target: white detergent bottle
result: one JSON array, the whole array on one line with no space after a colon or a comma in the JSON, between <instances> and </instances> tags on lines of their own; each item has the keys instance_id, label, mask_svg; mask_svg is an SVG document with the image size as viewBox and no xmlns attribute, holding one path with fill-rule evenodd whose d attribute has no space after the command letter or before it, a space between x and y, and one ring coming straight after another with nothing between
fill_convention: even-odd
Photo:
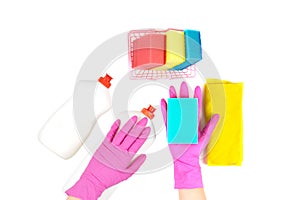
<instances>
[{"instance_id":1,"label":"white detergent bottle","mask_svg":"<svg viewBox=\"0 0 300 200\"><path fill-rule=\"evenodd\" d=\"M83 144L86 139L89 135L97 120L97 118L103 114L111 108L111 98L109 93L110 83L111 78L107 73L106 76L99 78L99 83L95 89L95 81L78 81L77 88L89 90L93 89L95 91L94 96L94 102L96 102L94 108L94 115L93 119L88 121L83 119L81 125L80 124L81 129L79 134L78 127L75 123L74 116L74 104L73 97L69 98L64 104L57 109L48 120L42 128L40 132L39 137L40 142L44 145L50 150L59 156L65 159L71 158L79 149Z\"/></svg>"}]
</instances>

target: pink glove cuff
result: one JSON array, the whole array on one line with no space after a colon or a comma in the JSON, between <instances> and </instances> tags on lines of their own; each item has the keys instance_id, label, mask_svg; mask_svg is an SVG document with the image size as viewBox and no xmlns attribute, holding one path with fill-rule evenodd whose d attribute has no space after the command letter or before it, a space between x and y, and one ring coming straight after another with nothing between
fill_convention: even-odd
<instances>
[{"instance_id":1,"label":"pink glove cuff","mask_svg":"<svg viewBox=\"0 0 300 200\"><path fill-rule=\"evenodd\" d=\"M83 174L73 187L72 187L65 192L68 196L79 198L82 200L97 200L100 195L101 197L101 195L106 188L103 185L97 178L91 175Z\"/></svg>"},{"instance_id":2,"label":"pink glove cuff","mask_svg":"<svg viewBox=\"0 0 300 200\"><path fill-rule=\"evenodd\" d=\"M198 161L193 163L185 163L179 160L178 160L174 162L174 172L175 186L175 189L186 189L199 188L203 188L202 176L201 171L200 165Z\"/></svg>"}]
</instances>

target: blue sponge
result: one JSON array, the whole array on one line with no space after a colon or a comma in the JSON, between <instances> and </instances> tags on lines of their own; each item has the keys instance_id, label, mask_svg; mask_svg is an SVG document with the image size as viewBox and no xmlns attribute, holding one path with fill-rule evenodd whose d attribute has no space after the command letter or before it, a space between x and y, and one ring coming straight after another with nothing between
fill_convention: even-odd
<instances>
[{"instance_id":1,"label":"blue sponge","mask_svg":"<svg viewBox=\"0 0 300 200\"><path fill-rule=\"evenodd\" d=\"M186 61L176 66L169 70L182 70L202 60L202 53L201 44L200 33L199 31L191 30L184 30L185 42L185 53Z\"/></svg>"},{"instance_id":2,"label":"blue sponge","mask_svg":"<svg viewBox=\"0 0 300 200\"><path fill-rule=\"evenodd\" d=\"M198 144L198 98L169 98L168 101L167 122L168 142L170 144Z\"/></svg>"}]
</instances>

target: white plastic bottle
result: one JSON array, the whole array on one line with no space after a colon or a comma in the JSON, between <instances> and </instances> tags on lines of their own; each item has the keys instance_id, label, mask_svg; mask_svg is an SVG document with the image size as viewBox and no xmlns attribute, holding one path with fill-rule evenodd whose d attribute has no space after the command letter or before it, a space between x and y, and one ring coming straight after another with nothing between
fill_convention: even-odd
<instances>
[{"instance_id":1,"label":"white plastic bottle","mask_svg":"<svg viewBox=\"0 0 300 200\"><path fill-rule=\"evenodd\" d=\"M96 122L97 118L107 111L111 108L111 98L109 93L110 83L111 78L107 73L106 76L99 78L99 83L95 91L94 98L94 102L98 102L97 103L94 108L95 116L95 120L87 122L83 131L81 131L79 135L75 122L73 112L73 96L69 99L61 106L58 109L48 120L41 130L39 136L39 140L49 149L56 154L65 159L69 159L71 157L77 152L84 142L89 135ZM95 82L87 81L80 81L77 86L83 89L90 89L95 86Z\"/></svg>"}]
</instances>

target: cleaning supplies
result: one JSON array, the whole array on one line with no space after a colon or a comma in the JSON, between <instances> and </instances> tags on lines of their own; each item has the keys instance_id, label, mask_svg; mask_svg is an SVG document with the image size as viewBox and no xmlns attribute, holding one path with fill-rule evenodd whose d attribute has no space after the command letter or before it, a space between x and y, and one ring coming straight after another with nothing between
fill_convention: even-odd
<instances>
[{"instance_id":1,"label":"cleaning supplies","mask_svg":"<svg viewBox=\"0 0 300 200\"><path fill-rule=\"evenodd\" d=\"M148 119L146 125L148 127L151 129L148 136L145 140L144 144L140 149L138 153L146 153L146 152L150 147L152 145L156 138L156 131L153 124L153 119L155 116L154 114L156 110L153 106L150 105L146 108L144 108L140 111L124 111L118 114L115 118L121 120L121 123L127 121L129 117L136 116L138 117L138 119L146 118Z\"/></svg>"},{"instance_id":2,"label":"cleaning supplies","mask_svg":"<svg viewBox=\"0 0 300 200\"><path fill-rule=\"evenodd\" d=\"M185 60L185 49L184 32L180 30L176 30L170 29L166 31L166 61L165 65L158 67L152 69L155 70L167 70L172 68L184 62Z\"/></svg>"},{"instance_id":3,"label":"cleaning supplies","mask_svg":"<svg viewBox=\"0 0 300 200\"><path fill-rule=\"evenodd\" d=\"M100 77L98 81L102 84L97 85L94 96L95 103L95 121L91 121L86 124L86 129L82 132L78 133L73 114L73 98L71 98L58 109L49 119L43 127L39 134L39 138L41 142L49 149L61 157L67 159L73 156L78 150L82 145L85 140L88 136L95 123L97 118L111 108L111 100L109 92L110 82L112 78L107 73L105 77ZM82 89L87 89L95 86L94 81L79 81L76 87L80 87Z\"/></svg>"},{"instance_id":4,"label":"cleaning supplies","mask_svg":"<svg viewBox=\"0 0 300 200\"><path fill-rule=\"evenodd\" d=\"M243 156L243 126L242 107L242 103L243 83L234 83L227 81L212 79L208 79L205 88L205 95L204 99L205 111L205 115L207 120L211 117L213 113L218 113L220 116L220 120L215 130L212 135L211 139L206 149L206 155L204 160L208 165L217 166L223 166L234 165L239 166L242 164Z\"/></svg>"},{"instance_id":5,"label":"cleaning supplies","mask_svg":"<svg viewBox=\"0 0 300 200\"><path fill-rule=\"evenodd\" d=\"M167 125L168 137L168 144L198 144L198 98L169 98L168 101Z\"/></svg>"},{"instance_id":6,"label":"cleaning supplies","mask_svg":"<svg viewBox=\"0 0 300 200\"><path fill-rule=\"evenodd\" d=\"M169 70L182 70L198 62L202 59L202 52L201 45L200 32L195 30L184 30L185 46L185 62L182 63L176 66Z\"/></svg>"},{"instance_id":7,"label":"cleaning supplies","mask_svg":"<svg viewBox=\"0 0 300 200\"><path fill-rule=\"evenodd\" d=\"M132 46L132 59L131 68L134 69L149 69L160 66L165 64L165 51L166 35L162 34L152 33L145 35L138 38L133 41Z\"/></svg>"},{"instance_id":8,"label":"cleaning supplies","mask_svg":"<svg viewBox=\"0 0 300 200\"><path fill-rule=\"evenodd\" d=\"M150 128L145 126L147 119L143 119L137 122L137 116L133 116L128 120L124 126L120 126L120 120L116 120L107 134L104 140L94 154L89 163L77 182L65 192L69 196L77 197L82 200L97 200L106 189L126 180L134 174L142 165L146 159L146 154L138 155L137 152L143 144L150 132Z\"/></svg>"}]
</instances>

